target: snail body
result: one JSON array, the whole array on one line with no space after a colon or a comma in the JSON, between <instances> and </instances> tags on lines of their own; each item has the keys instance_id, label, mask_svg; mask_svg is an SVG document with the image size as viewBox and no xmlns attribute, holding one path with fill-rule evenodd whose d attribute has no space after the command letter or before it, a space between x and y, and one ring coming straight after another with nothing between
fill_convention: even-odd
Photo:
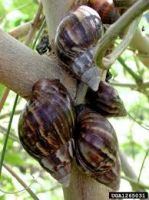
<instances>
[{"instance_id":1,"label":"snail body","mask_svg":"<svg viewBox=\"0 0 149 200\"><path fill-rule=\"evenodd\" d=\"M116 89L115 89L108 83L104 81L101 81L99 85L99 87L97 91L96 92L89 90L88 91L86 95L86 103L87 103L89 107L98 112L102 115L106 117L117 117L126 116L127 112L124 106L123 102L120 97Z\"/></svg>"},{"instance_id":2,"label":"snail body","mask_svg":"<svg viewBox=\"0 0 149 200\"><path fill-rule=\"evenodd\" d=\"M65 16L60 23L57 29L57 31L55 39L55 46L58 57L65 67L69 69L78 79L82 80L82 75L91 68L93 68L93 72L94 74L98 74L98 79L96 76L94 81L89 81L92 82L96 82L92 85L88 84L88 80L94 79L94 78L91 74L84 80L83 81L89 85L93 90L96 90L100 80L98 67L97 69L93 62L93 48L96 44L99 38L101 37L102 33L102 24L101 19L97 12L93 9L87 6L80 6L74 11ZM80 66L81 64L81 72L79 69L78 62ZM74 70L74 65L77 68L78 65L78 69ZM85 59L85 63L84 65L84 61ZM88 63L87 65L85 64Z\"/></svg>"},{"instance_id":3,"label":"snail body","mask_svg":"<svg viewBox=\"0 0 149 200\"><path fill-rule=\"evenodd\" d=\"M101 183L102 183L113 189L118 188L119 184L120 163L117 152L118 152L118 143L116 135L114 130L111 124L104 117L97 113L85 107L78 115L76 129L74 138L75 144L76 157L76 161L81 168L89 175Z\"/></svg>"},{"instance_id":4,"label":"snail body","mask_svg":"<svg viewBox=\"0 0 149 200\"><path fill-rule=\"evenodd\" d=\"M100 16L103 23L106 24L111 24L115 22L120 16L118 10L115 6L113 0L89 0L89 1L88 5L97 11Z\"/></svg>"},{"instance_id":5,"label":"snail body","mask_svg":"<svg viewBox=\"0 0 149 200\"><path fill-rule=\"evenodd\" d=\"M75 121L75 115L72 101L66 89L58 80L53 80L43 79L34 84L32 91L32 95L25 108L20 118L19 123L19 137L21 142L23 146L29 154L33 157L38 160L42 167L46 170L57 180L64 185L68 185L71 168L72 150L72 143L71 138L74 127Z\"/></svg>"}]
</instances>

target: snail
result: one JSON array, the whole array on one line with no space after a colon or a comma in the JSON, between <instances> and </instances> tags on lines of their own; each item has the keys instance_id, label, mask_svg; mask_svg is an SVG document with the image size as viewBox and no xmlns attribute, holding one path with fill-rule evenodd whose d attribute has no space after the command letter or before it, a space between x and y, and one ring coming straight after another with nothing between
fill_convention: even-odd
<instances>
[{"instance_id":1,"label":"snail","mask_svg":"<svg viewBox=\"0 0 149 200\"><path fill-rule=\"evenodd\" d=\"M75 146L75 154L76 162L85 173L89 175L95 179L99 182L113 189L118 189L119 185L120 175L120 162L118 154L118 143L114 128L112 126L109 121L98 113L85 107L81 109L77 117L77 121L76 128L74 136Z\"/></svg>"},{"instance_id":2,"label":"snail","mask_svg":"<svg viewBox=\"0 0 149 200\"><path fill-rule=\"evenodd\" d=\"M115 6L113 0L89 0L88 5L97 11L100 16L103 23L104 24L111 24L115 22L120 16L120 15L117 8Z\"/></svg>"},{"instance_id":3,"label":"snail","mask_svg":"<svg viewBox=\"0 0 149 200\"><path fill-rule=\"evenodd\" d=\"M108 83L104 81L101 81L99 85L98 91L95 92L89 89L87 92L86 97L86 103L87 103L89 107L98 112L102 115L106 117L115 117L126 116L127 112L124 106L123 102L120 97L116 89L115 89Z\"/></svg>"},{"instance_id":4,"label":"snail","mask_svg":"<svg viewBox=\"0 0 149 200\"><path fill-rule=\"evenodd\" d=\"M72 100L67 91L65 87L61 84L59 80L54 80L42 79L35 83L32 89L32 93L31 97L26 106L20 118L19 123L19 137L22 144L26 151L40 163L42 167L46 170L57 180L61 183L67 186L69 183L69 178L71 169L72 151L72 135L75 123L75 114Z\"/></svg>"},{"instance_id":5,"label":"snail","mask_svg":"<svg viewBox=\"0 0 149 200\"><path fill-rule=\"evenodd\" d=\"M98 87L100 81L99 70L95 65L93 60L94 48L98 40L101 36L103 31L101 19L97 12L93 9L87 6L83 5L84 6L79 6L76 10L71 12L63 18L58 27L56 32L55 43L55 48L59 59L61 64L67 69L72 72L75 77L84 82L92 89L96 91Z\"/></svg>"}]
</instances>

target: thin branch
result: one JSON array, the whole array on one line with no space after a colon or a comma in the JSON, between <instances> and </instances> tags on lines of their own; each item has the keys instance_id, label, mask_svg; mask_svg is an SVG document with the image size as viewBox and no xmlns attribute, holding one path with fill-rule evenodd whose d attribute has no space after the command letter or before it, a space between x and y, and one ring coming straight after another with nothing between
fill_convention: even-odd
<instances>
[{"instance_id":1,"label":"thin branch","mask_svg":"<svg viewBox=\"0 0 149 200\"><path fill-rule=\"evenodd\" d=\"M7 131L4 141L3 148L1 153L0 162L0 179L1 177L2 167L3 163L6 150L8 140L10 132L11 126L13 119L14 114L17 103L18 97L18 95L16 95L16 96L13 107L9 122Z\"/></svg>"},{"instance_id":2,"label":"thin branch","mask_svg":"<svg viewBox=\"0 0 149 200\"><path fill-rule=\"evenodd\" d=\"M33 35L34 36L36 31L38 27L41 22L42 7L42 5L40 1L39 6L37 12L33 20L32 25L28 33L27 38L25 44L28 45L30 44L33 39Z\"/></svg>"},{"instance_id":3,"label":"thin branch","mask_svg":"<svg viewBox=\"0 0 149 200\"><path fill-rule=\"evenodd\" d=\"M2 97L0 100L0 113L2 109L7 98L10 90L7 88L6 88Z\"/></svg>"},{"instance_id":4,"label":"thin branch","mask_svg":"<svg viewBox=\"0 0 149 200\"><path fill-rule=\"evenodd\" d=\"M132 120L136 123L141 127L146 130L149 130L149 126L140 122L140 121L135 118L137 117L133 117L129 112L127 114L131 120Z\"/></svg>"},{"instance_id":5,"label":"thin branch","mask_svg":"<svg viewBox=\"0 0 149 200\"><path fill-rule=\"evenodd\" d=\"M147 0L139 0L134 4L110 27L98 43L97 46L96 53L95 57L96 63L99 67L104 68L102 60L106 51L107 50L109 46L124 29L137 17L144 11L148 9L149 5L149 1Z\"/></svg>"},{"instance_id":6,"label":"thin branch","mask_svg":"<svg viewBox=\"0 0 149 200\"><path fill-rule=\"evenodd\" d=\"M3 164L3 165L8 172L14 177L15 177L15 178L24 188L30 195L34 200L39 200L39 199L35 194L30 188L27 184L26 186L26 184L13 170L7 165Z\"/></svg>"},{"instance_id":7,"label":"thin branch","mask_svg":"<svg viewBox=\"0 0 149 200\"><path fill-rule=\"evenodd\" d=\"M133 38L130 45L132 46L130 47L134 49L134 51L138 50L140 54L149 55L149 37L143 33L140 29L137 29L136 33Z\"/></svg>"},{"instance_id":8,"label":"thin branch","mask_svg":"<svg viewBox=\"0 0 149 200\"><path fill-rule=\"evenodd\" d=\"M104 67L105 66L107 68L109 68L117 59L127 48L131 41L135 33L141 18L140 16L139 18L138 18L132 22L130 26L129 27L127 32L123 38L122 42L114 49L112 53L106 56L103 61L103 63L105 59Z\"/></svg>"},{"instance_id":9,"label":"thin branch","mask_svg":"<svg viewBox=\"0 0 149 200\"><path fill-rule=\"evenodd\" d=\"M138 85L137 84L129 83L122 83L116 82L112 82L110 83L114 86L123 87L128 87L129 88L138 90ZM149 82L143 82L140 86L140 87L145 89L148 88L149 88Z\"/></svg>"},{"instance_id":10,"label":"thin branch","mask_svg":"<svg viewBox=\"0 0 149 200\"><path fill-rule=\"evenodd\" d=\"M134 168L131 166L130 165L128 161L127 162L127 158L124 153L120 151L120 157L121 161L122 169L127 178L131 178L130 179L135 181L133 182L137 182L138 178L134 171ZM130 181L130 184L133 190L136 191L136 190L141 191L139 190L143 191L145 189L142 187L138 187L142 185L138 184L140 185L137 185L134 183ZM149 200L149 198L146 199Z\"/></svg>"},{"instance_id":11,"label":"thin branch","mask_svg":"<svg viewBox=\"0 0 149 200\"><path fill-rule=\"evenodd\" d=\"M11 113L10 112L6 112L8 113L5 113L1 115L0 114L0 119L4 119L5 118L10 117ZM22 109L20 110L15 111L14 115L19 115L21 113Z\"/></svg>"},{"instance_id":12,"label":"thin branch","mask_svg":"<svg viewBox=\"0 0 149 200\"><path fill-rule=\"evenodd\" d=\"M149 67L149 37L147 35L143 34L141 30L139 28L136 32L136 33L133 38L130 44L130 46L140 60L145 66Z\"/></svg>"},{"instance_id":13,"label":"thin branch","mask_svg":"<svg viewBox=\"0 0 149 200\"><path fill-rule=\"evenodd\" d=\"M19 26L15 28L9 32L10 35L17 39L20 38L24 37L25 36L26 36L30 29L32 24L32 21L25 23L24 24Z\"/></svg>"},{"instance_id":14,"label":"thin branch","mask_svg":"<svg viewBox=\"0 0 149 200\"><path fill-rule=\"evenodd\" d=\"M137 182L137 178L138 178L134 171L134 170L130 165L128 162L126 157L124 153L122 152L120 152L120 156L122 168L123 171L126 176L127 177L131 179L132 179ZM130 181L131 187L134 189L132 190L136 190L136 184L134 184L131 182Z\"/></svg>"},{"instance_id":15,"label":"thin branch","mask_svg":"<svg viewBox=\"0 0 149 200\"><path fill-rule=\"evenodd\" d=\"M132 69L127 66L127 65L121 57L119 57L118 60L125 69L126 71L127 69L127 71L132 77L138 85L142 83L142 77L141 77L135 73Z\"/></svg>"},{"instance_id":16,"label":"thin branch","mask_svg":"<svg viewBox=\"0 0 149 200\"><path fill-rule=\"evenodd\" d=\"M9 137L9 138L15 141L19 142L19 138L18 140L17 136L15 136L11 131ZM7 129L0 125L0 130L2 134L6 135Z\"/></svg>"},{"instance_id":17,"label":"thin branch","mask_svg":"<svg viewBox=\"0 0 149 200\"><path fill-rule=\"evenodd\" d=\"M149 186L142 183L138 183L137 181L125 176L121 176L121 178L127 181L131 184L136 185L136 187L143 188L145 191L147 189L148 191L149 187Z\"/></svg>"},{"instance_id":18,"label":"thin branch","mask_svg":"<svg viewBox=\"0 0 149 200\"><path fill-rule=\"evenodd\" d=\"M140 172L138 178L138 183L140 183L140 180L143 168L146 160L149 153L149 149L148 149L145 154L141 167Z\"/></svg>"},{"instance_id":19,"label":"thin branch","mask_svg":"<svg viewBox=\"0 0 149 200\"><path fill-rule=\"evenodd\" d=\"M137 84L129 83L123 83L115 82L111 82L112 85L120 87L131 87L129 88L134 89L138 87L138 85ZM142 88L149 88L149 82L143 82L141 85Z\"/></svg>"}]
</instances>

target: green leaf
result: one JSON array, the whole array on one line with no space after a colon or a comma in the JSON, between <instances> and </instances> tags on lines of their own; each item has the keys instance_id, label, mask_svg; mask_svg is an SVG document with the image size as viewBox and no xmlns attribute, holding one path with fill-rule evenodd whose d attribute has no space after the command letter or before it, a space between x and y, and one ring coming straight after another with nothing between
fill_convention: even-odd
<instances>
[{"instance_id":1,"label":"green leaf","mask_svg":"<svg viewBox=\"0 0 149 200\"><path fill-rule=\"evenodd\" d=\"M25 163L23 159L22 160L21 155L18 154L20 153L9 151L8 151L5 156L5 160L8 164L13 165L21 166L26 164Z\"/></svg>"}]
</instances>

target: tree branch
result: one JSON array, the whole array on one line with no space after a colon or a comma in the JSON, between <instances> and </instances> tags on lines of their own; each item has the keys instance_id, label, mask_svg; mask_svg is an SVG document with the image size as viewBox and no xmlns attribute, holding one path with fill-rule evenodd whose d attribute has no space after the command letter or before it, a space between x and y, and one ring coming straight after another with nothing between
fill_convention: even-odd
<instances>
[{"instance_id":1,"label":"tree branch","mask_svg":"<svg viewBox=\"0 0 149 200\"><path fill-rule=\"evenodd\" d=\"M115 40L118 35L127 27L130 23L144 11L149 8L149 1L147 0L138 0L135 4L128 9L114 24L110 26L110 27L98 43L95 57L97 65L104 68L103 62L102 61L105 53L107 49L111 43L111 42Z\"/></svg>"},{"instance_id":2,"label":"tree branch","mask_svg":"<svg viewBox=\"0 0 149 200\"><path fill-rule=\"evenodd\" d=\"M130 44L130 45L134 50L134 51L138 50L138 52L136 53L138 57L142 62L145 66L149 67L149 37L147 35L143 34L141 30L138 28Z\"/></svg>"},{"instance_id":3,"label":"tree branch","mask_svg":"<svg viewBox=\"0 0 149 200\"><path fill-rule=\"evenodd\" d=\"M65 200L103 200L108 200L109 198L109 193L111 190L102 184L99 183L94 180L79 170L75 163L74 163L71 175L71 182L69 187L67 188L63 188L64 196Z\"/></svg>"},{"instance_id":4,"label":"tree branch","mask_svg":"<svg viewBox=\"0 0 149 200\"><path fill-rule=\"evenodd\" d=\"M120 157L122 165L122 169L127 178L129 178L133 180L134 182L129 182L134 191L145 191L143 187L142 186L138 184L137 186L135 182L135 180L137 183L138 179L138 178L134 171L133 167L129 165L129 164L125 155L123 152L120 152ZM149 198L145 199L148 200L149 200Z\"/></svg>"},{"instance_id":5,"label":"tree branch","mask_svg":"<svg viewBox=\"0 0 149 200\"><path fill-rule=\"evenodd\" d=\"M4 168L19 182L23 187L30 195L34 200L39 200L39 199L36 195L31 189L28 185L25 185L27 184L23 181L24 180L20 178L12 169L12 168L7 165L4 164Z\"/></svg>"},{"instance_id":6,"label":"tree branch","mask_svg":"<svg viewBox=\"0 0 149 200\"><path fill-rule=\"evenodd\" d=\"M7 88L5 88L4 93L1 99L0 100L0 114L1 112L1 111L7 98L9 93L9 89Z\"/></svg>"},{"instance_id":7,"label":"tree branch","mask_svg":"<svg viewBox=\"0 0 149 200\"><path fill-rule=\"evenodd\" d=\"M74 0L41 0L46 18L46 20L48 28L49 37L50 41L54 39L56 31L56 29L58 25L60 22L60 21L65 14L66 16L66 11L67 13L74 2Z\"/></svg>"},{"instance_id":8,"label":"tree branch","mask_svg":"<svg viewBox=\"0 0 149 200\"><path fill-rule=\"evenodd\" d=\"M60 67L57 63L56 59L48 58L45 56L41 56L34 52L29 48L24 45L6 33L4 33L1 29L0 31L0 82L17 93L23 97L27 98L30 95L32 86L36 81L42 78L57 79L55 78L60 79L60 80L65 86L73 97L75 96L76 90L76 81L73 79L63 70Z\"/></svg>"},{"instance_id":9,"label":"tree branch","mask_svg":"<svg viewBox=\"0 0 149 200\"><path fill-rule=\"evenodd\" d=\"M129 44L133 38L133 37L135 33L141 18L140 16L139 18L135 19L130 25L128 28L128 30L126 34L124 35L123 39L119 45L112 51L112 53L106 56L103 61L103 63L105 59L104 67L105 66L107 68L111 66L117 59L127 48Z\"/></svg>"},{"instance_id":10,"label":"tree branch","mask_svg":"<svg viewBox=\"0 0 149 200\"><path fill-rule=\"evenodd\" d=\"M29 33L28 32L30 29L32 25L32 21L28 22L27 22L22 25L19 26L15 28L9 32L10 35L17 39L25 36Z\"/></svg>"}]
</instances>

